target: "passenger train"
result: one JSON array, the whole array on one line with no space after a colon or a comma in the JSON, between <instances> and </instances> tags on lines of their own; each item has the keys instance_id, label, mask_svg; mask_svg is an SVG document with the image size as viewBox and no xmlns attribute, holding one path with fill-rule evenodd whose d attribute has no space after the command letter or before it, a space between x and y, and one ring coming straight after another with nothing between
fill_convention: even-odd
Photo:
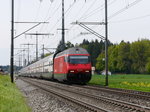
<instances>
[{"instance_id":1,"label":"passenger train","mask_svg":"<svg viewBox=\"0 0 150 112\"><path fill-rule=\"evenodd\" d=\"M57 54L53 54L42 59L30 65L23 68L19 71L19 75L21 76L32 77L48 79L54 79L63 82L79 83L84 84L90 81L91 77L91 62L89 53L84 49L79 47L74 47L63 51Z\"/></svg>"}]
</instances>

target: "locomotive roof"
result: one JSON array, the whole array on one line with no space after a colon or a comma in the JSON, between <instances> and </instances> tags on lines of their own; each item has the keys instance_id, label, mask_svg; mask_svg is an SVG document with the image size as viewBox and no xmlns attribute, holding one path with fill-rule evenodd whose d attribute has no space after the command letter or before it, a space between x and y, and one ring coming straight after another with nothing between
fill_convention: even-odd
<instances>
[{"instance_id":1,"label":"locomotive roof","mask_svg":"<svg viewBox=\"0 0 150 112\"><path fill-rule=\"evenodd\" d=\"M55 56L60 56L66 54L90 54L87 52L88 51L80 47L72 47L74 48L70 48L66 50L65 50L62 52L61 52Z\"/></svg>"}]
</instances>

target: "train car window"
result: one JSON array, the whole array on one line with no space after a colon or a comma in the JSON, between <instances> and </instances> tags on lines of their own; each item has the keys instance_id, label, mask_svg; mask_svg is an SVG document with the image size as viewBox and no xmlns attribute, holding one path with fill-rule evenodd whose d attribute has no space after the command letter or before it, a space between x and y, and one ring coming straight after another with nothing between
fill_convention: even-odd
<instances>
[{"instance_id":1,"label":"train car window","mask_svg":"<svg viewBox=\"0 0 150 112\"><path fill-rule=\"evenodd\" d=\"M68 62L72 64L86 64L90 62L90 57L88 56L82 56L76 55L74 56L69 56Z\"/></svg>"},{"instance_id":2,"label":"train car window","mask_svg":"<svg viewBox=\"0 0 150 112\"><path fill-rule=\"evenodd\" d=\"M48 69L45 69L45 72L48 72Z\"/></svg>"}]
</instances>

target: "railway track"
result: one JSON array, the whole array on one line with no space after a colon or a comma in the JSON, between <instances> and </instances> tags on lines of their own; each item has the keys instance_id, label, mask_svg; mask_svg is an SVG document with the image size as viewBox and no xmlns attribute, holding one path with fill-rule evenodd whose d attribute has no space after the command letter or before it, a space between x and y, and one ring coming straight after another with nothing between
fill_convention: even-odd
<instances>
[{"instance_id":1,"label":"railway track","mask_svg":"<svg viewBox=\"0 0 150 112\"><path fill-rule=\"evenodd\" d=\"M131 97L136 98L138 98L150 101L150 93L148 92L144 92L129 90L115 88L111 88L99 86L90 86L86 85L84 86L80 86L76 85L76 87L84 88L92 90L91 89L93 90L106 92L109 93L113 94L111 93L118 94Z\"/></svg>"},{"instance_id":2,"label":"railway track","mask_svg":"<svg viewBox=\"0 0 150 112\"><path fill-rule=\"evenodd\" d=\"M110 98L102 97L103 96L92 95L88 93L82 92L80 90L80 92L75 89L71 89L69 87L61 86L61 84L56 84L56 83L54 84L51 82L46 81L44 82L40 80L30 79L31 80L22 79L25 81L35 86L39 87L39 88L52 93L60 97L62 97L70 101L82 106L83 107L84 107L89 110L97 112L101 111L105 112L112 111L117 112L112 109L108 110L107 110L103 108L100 108L100 104L99 106L98 103L108 105L106 106L110 105L114 107L115 108L119 108L123 110L121 111L125 110L125 112L129 111L130 112L150 112L150 108L148 107L135 104L127 102L114 99ZM78 98L73 98L65 94L64 95L62 91L65 91L71 94L73 94L77 96L80 96L82 99L82 97L86 97L87 101L91 102L94 101L92 102L97 102L97 104L89 103L82 100L76 99ZM56 89L57 87L57 90L61 90L61 92L55 91L53 90L55 88ZM54 88L52 90L48 89L50 87ZM71 87L73 88L73 86Z\"/></svg>"},{"instance_id":3,"label":"railway track","mask_svg":"<svg viewBox=\"0 0 150 112\"><path fill-rule=\"evenodd\" d=\"M94 112L113 112L108 110L107 110L91 104L87 102L82 101L68 96L64 94L58 92L48 88L49 87L44 86L46 85L42 83L38 84L40 83L36 81L31 80L33 81L30 80L20 79L32 85L41 89L42 90L47 91L45 92L50 92L52 94L56 96L64 99L76 104L77 105L78 105L85 108L86 110Z\"/></svg>"}]
</instances>

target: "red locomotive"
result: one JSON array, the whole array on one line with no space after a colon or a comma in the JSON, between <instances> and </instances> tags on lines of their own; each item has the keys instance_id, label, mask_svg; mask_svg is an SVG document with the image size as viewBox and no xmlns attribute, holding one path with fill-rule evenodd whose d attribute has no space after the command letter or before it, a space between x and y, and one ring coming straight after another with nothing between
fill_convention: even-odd
<instances>
[{"instance_id":1,"label":"red locomotive","mask_svg":"<svg viewBox=\"0 0 150 112\"><path fill-rule=\"evenodd\" d=\"M91 65L90 56L89 54L85 49L77 47L73 47L75 48L71 48L60 53L56 55L56 56L54 60L54 78L62 81L66 81L78 83L87 83L91 78Z\"/></svg>"},{"instance_id":2,"label":"red locomotive","mask_svg":"<svg viewBox=\"0 0 150 112\"><path fill-rule=\"evenodd\" d=\"M91 80L91 65L90 56L88 52L84 49L79 47L74 47L63 51L55 55L51 55L36 62L26 67L25 67L19 71L19 74L22 76L34 77L41 78L49 79L53 79L53 78L60 81L64 81L74 83L79 83L84 84Z\"/></svg>"}]
</instances>

